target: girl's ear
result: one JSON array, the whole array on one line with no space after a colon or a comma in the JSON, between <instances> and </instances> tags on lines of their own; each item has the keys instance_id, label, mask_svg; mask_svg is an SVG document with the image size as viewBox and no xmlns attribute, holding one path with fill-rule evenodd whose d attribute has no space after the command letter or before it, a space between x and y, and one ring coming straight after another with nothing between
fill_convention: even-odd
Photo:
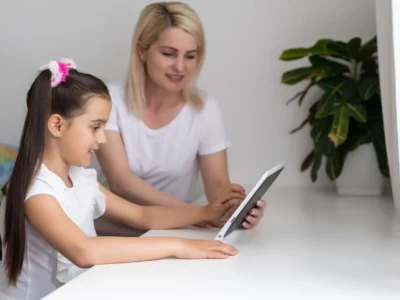
<instances>
[{"instance_id":1,"label":"girl's ear","mask_svg":"<svg viewBox=\"0 0 400 300\"><path fill-rule=\"evenodd\" d=\"M55 137L60 137L62 136L62 132L66 130L67 125L65 120L61 115L57 114L54 114L49 117L47 126L50 133Z\"/></svg>"}]
</instances>

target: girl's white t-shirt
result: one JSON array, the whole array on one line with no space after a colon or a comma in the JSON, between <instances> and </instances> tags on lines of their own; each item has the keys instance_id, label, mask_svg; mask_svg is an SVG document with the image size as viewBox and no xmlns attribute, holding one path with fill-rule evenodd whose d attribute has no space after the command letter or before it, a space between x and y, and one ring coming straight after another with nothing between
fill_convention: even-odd
<instances>
[{"instance_id":1,"label":"girl's white t-shirt","mask_svg":"<svg viewBox=\"0 0 400 300\"><path fill-rule=\"evenodd\" d=\"M22 271L16 287L8 286L3 261L0 270L0 299L4 300L19 299L30 300L42 298L63 284L69 281L86 270L78 267L48 244L30 224L27 220L25 220L26 238L26 247ZM58 202L66 214L87 236L95 237L96 233L93 220L103 215L106 207L105 197L99 189L96 170L70 166L69 176L73 184L71 188L66 187L62 179L42 164L25 199L27 202L33 195L45 194L53 196ZM4 236L5 207L7 199L2 200L0 208L0 235ZM2 247L3 259L7 248Z\"/></svg>"},{"instance_id":2,"label":"girl's white t-shirt","mask_svg":"<svg viewBox=\"0 0 400 300\"><path fill-rule=\"evenodd\" d=\"M105 129L119 132L123 140L129 164L130 171L159 190L188 202L195 199L189 199L189 190L197 179L198 172L197 157L201 155L207 155L224 150L232 145L226 136L222 114L216 100L210 97L204 98L204 107L200 110L186 104L174 119L164 127L155 130L148 127L132 113L128 111L123 87L118 85L109 85L109 90L112 100L112 109L109 120Z\"/></svg>"}]
</instances>

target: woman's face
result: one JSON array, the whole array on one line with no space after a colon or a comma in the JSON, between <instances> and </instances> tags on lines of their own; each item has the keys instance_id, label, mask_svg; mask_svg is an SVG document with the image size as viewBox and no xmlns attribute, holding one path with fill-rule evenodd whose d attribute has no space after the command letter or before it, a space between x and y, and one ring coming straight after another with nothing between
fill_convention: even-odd
<instances>
[{"instance_id":1,"label":"woman's face","mask_svg":"<svg viewBox=\"0 0 400 300\"><path fill-rule=\"evenodd\" d=\"M185 85L190 81L197 64L197 44L195 38L189 33L177 27L171 27L164 30L156 41L152 44L148 50L144 51L138 47L139 57L145 64L147 75L147 80L151 81L158 87L170 93L179 93Z\"/></svg>"}]
</instances>

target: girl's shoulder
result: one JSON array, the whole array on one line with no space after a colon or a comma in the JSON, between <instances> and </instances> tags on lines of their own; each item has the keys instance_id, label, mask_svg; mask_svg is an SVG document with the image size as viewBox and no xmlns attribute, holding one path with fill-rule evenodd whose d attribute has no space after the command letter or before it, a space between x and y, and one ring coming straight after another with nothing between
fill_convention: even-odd
<instances>
[{"instance_id":1,"label":"girl's shoulder","mask_svg":"<svg viewBox=\"0 0 400 300\"><path fill-rule=\"evenodd\" d=\"M32 182L25 199L26 200L36 195L43 194L47 194L52 196L57 199L58 197L59 191L63 189L65 185L61 179L56 175L52 172L42 163L39 168L37 173Z\"/></svg>"}]
</instances>

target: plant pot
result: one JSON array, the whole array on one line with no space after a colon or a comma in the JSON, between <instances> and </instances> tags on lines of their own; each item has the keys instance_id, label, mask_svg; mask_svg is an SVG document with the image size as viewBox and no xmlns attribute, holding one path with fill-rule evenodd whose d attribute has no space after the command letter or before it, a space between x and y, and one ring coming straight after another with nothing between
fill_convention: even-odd
<instances>
[{"instance_id":1,"label":"plant pot","mask_svg":"<svg viewBox=\"0 0 400 300\"><path fill-rule=\"evenodd\" d=\"M336 187L338 194L343 195L375 196L383 194L384 182L384 178L380 172L378 165L375 151L371 142L360 146L355 150L347 155L341 174L336 180Z\"/></svg>"}]
</instances>

